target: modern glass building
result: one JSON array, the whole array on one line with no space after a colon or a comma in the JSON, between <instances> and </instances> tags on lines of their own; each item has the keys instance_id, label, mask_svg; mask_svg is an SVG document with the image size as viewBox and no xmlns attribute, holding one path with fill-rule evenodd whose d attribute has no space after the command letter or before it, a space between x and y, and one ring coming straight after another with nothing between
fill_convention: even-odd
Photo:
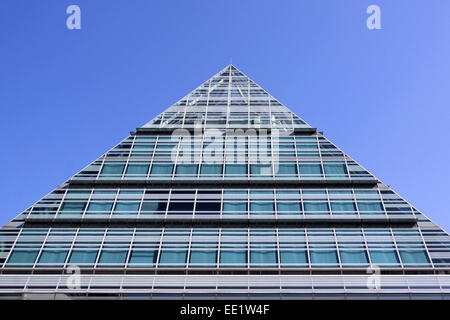
<instances>
[{"instance_id":1,"label":"modern glass building","mask_svg":"<svg viewBox=\"0 0 450 320\"><path fill-rule=\"evenodd\" d=\"M450 236L337 147L233 66L229 65L154 119L133 132L121 142L8 223L0 231L0 298L38 298L185 298L208 299L235 298L308 299L329 298L348 299L355 298L384 299L425 298L444 299L450 297Z\"/></svg>"}]
</instances>

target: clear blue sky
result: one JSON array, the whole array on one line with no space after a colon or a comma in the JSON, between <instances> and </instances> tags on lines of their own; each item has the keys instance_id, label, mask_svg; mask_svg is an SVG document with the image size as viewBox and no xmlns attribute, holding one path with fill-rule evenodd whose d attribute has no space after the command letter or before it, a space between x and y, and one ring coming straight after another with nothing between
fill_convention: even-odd
<instances>
[{"instance_id":1,"label":"clear blue sky","mask_svg":"<svg viewBox=\"0 0 450 320\"><path fill-rule=\"evenodd\" d=\"M56 0L35 1L2 0L0 14L0 132L2 139L0 192L1 196L0 225L4 224L128 135L129 131L144 124L228 64L231 56L235 65L311 125L324 131L328 138L443 228L450 231L449 181L450 59L450 0L394 1L366 0L342 1L184 0L174 1L122 0L118 1ZM82 13L82 30L66 29L66 7L71 4L80 5ZM366 25L366 7L374 3L381 7L382 30L367 30Z\"/></svg>"}]
</instances>

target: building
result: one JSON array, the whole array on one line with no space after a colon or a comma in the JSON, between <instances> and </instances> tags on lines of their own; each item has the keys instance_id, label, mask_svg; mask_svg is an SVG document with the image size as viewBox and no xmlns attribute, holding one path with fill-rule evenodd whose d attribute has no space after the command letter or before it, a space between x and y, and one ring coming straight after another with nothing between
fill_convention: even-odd
<instances>
[{"instance_id":1,"label":"building","mask_svg":"<svg viewBox=\"0 0 450 320\"><path fill-rule=\"evenodd\" d=\"M0 298L72 298L194 298L201 299L240 298L304 299L321 298L363 298L376 299L423 298L446 299L450 293L450 236L333 144L233 66L229 65L160 115L142 127L15 218L0 230Z\"/></svg>"}]
</instances>

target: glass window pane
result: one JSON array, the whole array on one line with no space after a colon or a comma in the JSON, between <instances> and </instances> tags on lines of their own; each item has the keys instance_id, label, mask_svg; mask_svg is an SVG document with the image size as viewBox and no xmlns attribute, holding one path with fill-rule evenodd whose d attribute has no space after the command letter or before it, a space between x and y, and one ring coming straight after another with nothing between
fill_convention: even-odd
<instances>
[{"instance_id":1,"label":"glass window pane","mask_svg":"<svg viewBox=\"0 0 450 320\"><path fill-rule=\"evenodd\" d=\"M245 164L226 164L225 172L226 176L240 177L244 176L246 179L247 173L247 165Z\"/></svg>"},{"instance_id":2,"label":"glass window pane","mask_svg":"<svg viewBox=\"0 0 450 320\"><path fill-rule=\"evenodd\" d=\"M127 255L128 250L103 250L101 253L98 264L100 266L107 267L111 267L122 266L126 263L125 262Z\"/></svg>"},{"instance_id":3,"label":"glass window pane","mask_svg":"<svg viewBox=\"0 0 450 320\"><path fill-rule=\"evenodd\" d=\"M370 250L370 255L372 262L372 264L382 267L382 266L387 267L392 267L399 266L399 260L397 254L394 250Z\"/></svg>"},{"instance_id":4,"label":"glass window pane","mask_svg":"<svg viewBox=\"0 0 450 320\"><path fill-rule=\"evenodd\" d=\"M310 252L311 258L311 262L314 267L336 267L338 263L338 260L337 255L335 250L311 250Z\"/></svg>"},{"instance_id":5,"label":"glass window pane","mask_svg":"<svg viewBox=\"0 0 450 320\"><path fill-rule=\"evenodd\" d=\"M64 264L68 251L66 250L43 250L38 261L37 265L40 266L61 266Z\"/></svg>"},{"instance_id":6,"label":"glass window pane","mask_svg":"<svg viewBox=\"0 0 450 320\"><path fill-rule=\"evenodd\" d=\"M115 211L114 209L114 214L137 214L139 207L140 203L138 202L130 202L118 201L116 204Z\"/></svg>"},{"instance_id":7,"label":"glass window pane","mask_svg":"<svg viewBox=\"0 0 450 320\"><path fill-rule=\"evenodd\" d=\"M345 164L335 163L337 164L330 164L324 163L324 167L325 173L327 177L339 177L344 176L348 173L347 172Z\"/></svg>"},{"instance_id":8,"label":"glass window pane","mask_svg":"<svg viewBox=\"0 0 450 320\"><path fill-rule=\"evenodd\" d=\"M161 267L184 267L186 262L187 256L187 250L162 250L159 265Z\"/></svg>"},{"instance_id":9,"label":"glass window pane","mask_svg":"<svg viewBox=\"0 0 450 320\"><path fill-rule=\"evenodd\" d=\"M110 213L112 209L113 203L112 201L107 202L103 202L91 201L86 212L86 214L108 214Z\"/></svg>"},{"instance_id":10,"label":"glass window pane","mask_svg":"<svg viewBox=\"0 0 450 320\"><path fill-rule=\"evenodd\" d=\"M171 177L172 175L173 168L173 164L154 163L152 166L150 177Z\"/></svg>"},{"instance_id":11,"label":"glass window pane","mask_svg":"<svg viewBox=\"0 0 450 320\"><path fill-rule=\"evenodd\" d=\"M328 210L329 210L327 202L304 202L305 212L307 214L329 214Z\"/></svg>"},{"instance_id":12,"label":"glass window pane","mask_svg":"<svg viewBox=\"0 0 450 320\"><path fill-rule=\"evenodd\" d=\"M190 254L190 266L193 267L215 267L216 265L217 255L217 251L215 250L202 250L204 251L196 250L192 250Z\"/></svg>"},{"instance_id":13,"label":"glass window pane","mask_svg":"<svg viewBox=\"0 0 450 320\"><path fill-rule=\"evenodd\" d=\"M146 177L148 172L149 166L150 165L144 164L129 164L127 168L125 176L128 177Z\"/></svg>"},{"instance_id":14,"label":"glass window pane","mask_svg":"<svg viewBox=\"0 0 450 320\"><path fill-rule=\"evenodd\" d=\"M176 168L176 176L178 177L193 176L197 176L197 174L198 166L195 164L178 164Z\"/></svg>"},{"instance_id":15,"label":"glass window pane","mask_svg":"<svg viewBox=\"0 0 450 320\"><path fill-rule=\"evenodd\" d=\"M272 250L252 250L250 254L250 259L251 267L276 267L277 265L277 256L276 251Z\"/></svg>"},{"instance_id":16,"label":"glass window pane","mask_svg":"<svg viewBox=\"0 0 450 320\"><path fill-rule=\"evenodd\" d=\"M361 250L341 250L340 253L341 261L343 265L343 266L350 267L356 267L367 266L369 263L367 255L365 251Z\"/></svg>"},{"instance_id":17,"label":"glass window pane","mask_svg":"<svg viewBox=\"0 0 450 320\"><path fill-rule=\"evenodd\" d=\"M281 265L284 267L298 267L307 266L308 264L307 254L306 251L292 250L281 250L280 253Z\"/></svg>"},{"instance_id":18,"label":"glass window pane","mask_svg":"<svg viewBox=\"0 0 450 320\"><path fill-rule=\"evenodd\" d=\"M303 176L308 177L319 176L322 174L322 170L320 164L300 164L300 175Z\"/></svg>"},{"instance_id":19,"label":"glass window pane","mask_svg":"<svg viewBox=\"0 0 450 320\"><path fill-rule=\"evenodd\" d=\"M62 205L60 210L60 214L82 214L86 205L86 202L80 202L64 201Z\"/></svg>"},{"instance_id":20,"label":"glass window pane","mask_svg":"<svg viewBox=\"0 0 450 320\"><path fill-rule=\"evenodd\" d=\"M76 265L82 267L92 267L96 261L97 251L89 250L73 250L71 254L68 264L72 265Z\"/></svg>"},{"instance_id":21,"label":"glass window pane","mask_svg":"<svg viewBox=\"0 0 450 320\"><path fill-rule=\"evenodd\" d=\"M422 267L429 266L429 260L427 255L425 251L421 250L400 250L400 254L402 261L405 266L409 266Z\"/></svg>"},{"instance_id":22,"label":"glass window pane","mask_svg":"<svg viewBox=\"0 0 450 320\"><path fill-rule=\"evenodd\" d=\"M124 163L105 163L100 174L100 177L119 177L122 175L125 165Z\"/></svg>"},{"instance_id":23,"label":"glass window pane","mask_svg":"<svg viewBox=\"0 0 450 320\"><path fill-rule=\"evenodd\" d=\"M38 254L39 250L19 250L15 249L11 254L8 261L7 265L20 266L29 266L33 265L36 258Z\"/></svg>"},{"instance_id":24,"label":"glass window pane","mask_svg":"<svg viewBox=\"0 0 450 320\"><path fill-rule=\"evenodd\" d=\"M222 164L202 164L200 174L202 177L206 177L213 176L213 177L222 176Z\"/></svg>"},{"instance_id":25,"label":"glass window pane","mask_svg":"<svg viewBox=\"0 0 450 320\"><path fill-rule=\"evenodd\" d=\"M223 267L246 267L247 263L247 251L241 250L222 250L220 254L220 266Z\"/></svg>"},{"instance_id":26,"label":"glass window pane","mask_svg":"<svg viewBox=\"0 0 450 320\"><path fill-rule=\"evenodd\" d=\"M133 250L131 253L130 259L128 265L130 267L154 267L156 263L157 255L157 250Z\"/></svg>"}]
</instances>

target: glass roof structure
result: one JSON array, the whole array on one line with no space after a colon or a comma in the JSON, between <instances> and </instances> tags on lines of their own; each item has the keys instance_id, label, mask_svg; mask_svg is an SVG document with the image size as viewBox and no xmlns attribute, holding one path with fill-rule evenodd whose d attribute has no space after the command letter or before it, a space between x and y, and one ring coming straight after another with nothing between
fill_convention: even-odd
<instances>
[{"instance_id":1,"label":"glass roof structure","mask_svg":"<svg viewBox=\"0 0 450 320\"><path fill-rule=\"evenodd\" d=\"M233 298L312 299L319 297L345 299L358 298L388 299L422 297L445 299L450 295L450 238L448 234L335 145L231 64L219 72L148 123L135 130L122 141L0 229L0 298L22 298L30 293L52 300L60 296L83 299L104 297L127 298L194 298L209 299Z\"/></svg>"}]
</instances>

